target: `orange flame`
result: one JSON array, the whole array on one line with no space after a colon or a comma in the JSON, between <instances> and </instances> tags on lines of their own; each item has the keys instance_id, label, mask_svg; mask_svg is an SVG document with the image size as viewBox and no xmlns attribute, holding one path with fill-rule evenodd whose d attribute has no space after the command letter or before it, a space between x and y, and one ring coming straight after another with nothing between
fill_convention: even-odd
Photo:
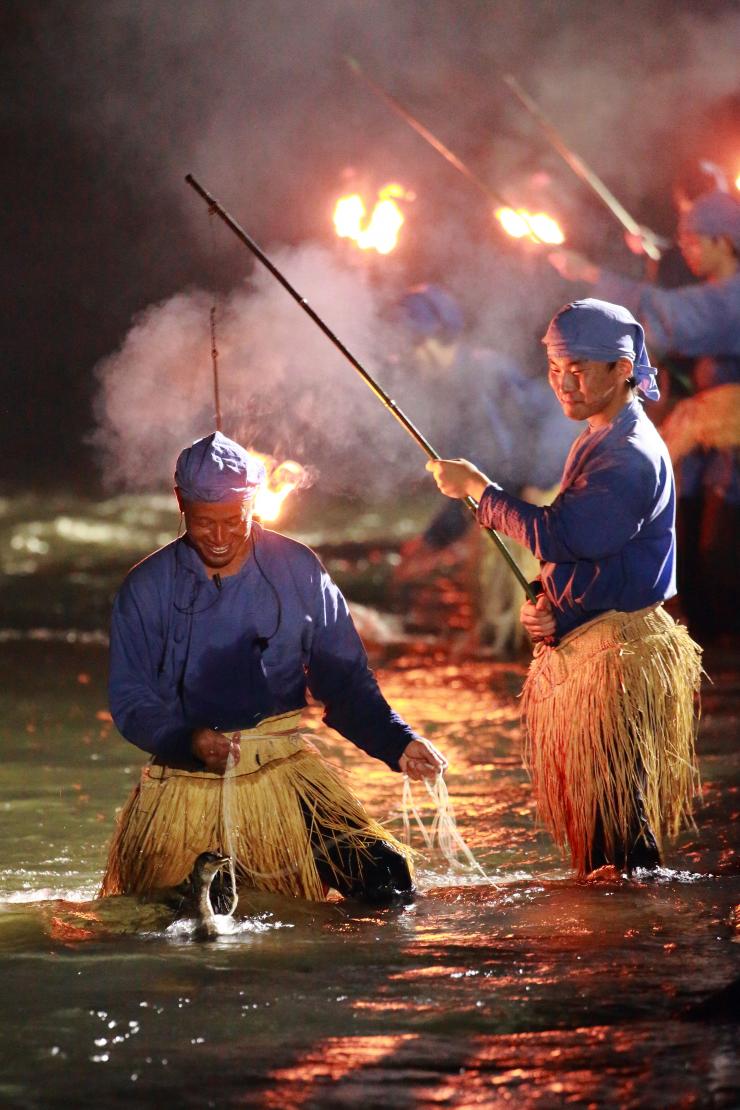
<instances>
[{"instance_id":1,"label":"orange flame","mask_svg":"<svg viewBox=\"0 0 740 1110\"><path fill-rule=\"evenodd\" d=\"M496 217L507 234L514 238L527 238L534 242L541 242L554 245L565 243L565 236L556 220L544 212L533 213L524 208L514 209L507 207L499 207L495 212Z\"/></svg>"},{"instance_id":2,"label":"orange flame","mask_svg":"<svg viewBox=\"0 0 740 1110\"><path fill-rule=\"evenodd\" d=\"M738 190L740 190L740 173L737 174L735 181L735 185Z\"/></svg>"},{"instance_id":3,"label":"orange flame","mask_svg":"<svg viewBox=\"0 0 740 1110\"><path fill-rule=\"evenodd\" d=\"M341 197L335 205L333 220L338 237L351 239L363 250L374 250L380 254L388 254L395 248L405 218L395 199L413 200L415 195L396 183L389 183L378 192L378 198L369 217L364 199L357 193Z\"/></svg>"},{"instance_id":4,"label":"orange flame","mask_svg":"<svg viewBox=\"0 0 740 1110\"><path fill-rule=\"evenodd\" d=\"M273 522L278 519L286 497L306 482L306 470L300 463L289 459L278 464L272 456L264 455L254 451L249 452L264 463L267 474L267 481L259 490L255 497L254 512L262 521Z\"/></svg>"}]
</instances>

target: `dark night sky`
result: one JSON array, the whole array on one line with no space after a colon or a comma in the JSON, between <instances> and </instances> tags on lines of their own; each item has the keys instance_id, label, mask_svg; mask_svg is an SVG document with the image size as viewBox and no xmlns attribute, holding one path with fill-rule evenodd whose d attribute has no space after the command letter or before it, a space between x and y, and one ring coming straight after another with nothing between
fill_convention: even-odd
<instances>
[{"instance_id":1,"label":"dark night sky","mask_svg":"<svg viewBox=\"0 0 740 1110\"><path fill-rule=\"evenodd\" d=\"M4 446L0 490L28 484L73 485L89 494L98 488L98 473L87 442L94 425L95 365L121 345L136 312L190 287L232 289L251 267L241 247L222 233L212 241L202 204L181 180L191 170L246 223L257 240L273 244L332 243L327 207L338 192L347 165L379 182L396 178L412 183L421 196L416 218L429 224L427 246L405 255L407 281L443 278L452 255L483 235L477 195L351 79L341 58L348 51L465 157L483 177L504 189L541 163L568 194L567 212L578 211L586 246L597 258L614 227L553 156L549 156L496 77L509 69L518 74L580 150L640 219L670 234L669 181L684 161L700 152L740 171L737 71L740 17L737 3L669 0L476 2L323 0L2 0L3 253L6 269L0 414Z\"/></svg>"}]
</instances>

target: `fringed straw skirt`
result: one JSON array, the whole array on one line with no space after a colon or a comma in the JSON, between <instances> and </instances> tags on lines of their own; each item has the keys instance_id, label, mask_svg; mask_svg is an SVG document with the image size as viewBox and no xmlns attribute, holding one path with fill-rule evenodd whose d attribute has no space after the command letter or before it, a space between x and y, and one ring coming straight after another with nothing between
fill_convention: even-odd
<instances>
[{"instance_id":1,"label":"fringed straw skirt","mask_svg":"<svg viewBox=\"0 0 740 1110\"><path fill-rule=\"evenodd\" d=\"M144 894L180 883L190 872L198 854L213 850L233 857L238 885L314 900L325 899L327 890L318 870L347 882L351 876L339 874L337 861L356 851L360 869L369 844L382 839L411 863L410 852L368 814L334 768L323 759L309 739L298 730L300 712L263 720L256 729L241 730L241 761L223 776L205 771L185 771L151 762L144 770L121 814L113 837L100 894Z\"/></svg>"},{"instance_id":2,"label":"fringed straw skirt","mask_svg":"<svg viewBox=\"0 0 740 1110\"><path fill-rule=\"evenodd\" d=\"M683 626L677 625L660 605L631 613L609 612L573 631L555 648L537 644L524 689L522 714L525 728L525 760L533 781L539 815L560 846L569 846L574 867L581 876L588 871L591 848L599 821L610 858L617 844L624 844L637 819L636 799L641 798L643 811L660 848L662 835L675 836L683 824L691 822L692 802L700 787L695 751L702 652Z\"/></svg>"}]
</instances>

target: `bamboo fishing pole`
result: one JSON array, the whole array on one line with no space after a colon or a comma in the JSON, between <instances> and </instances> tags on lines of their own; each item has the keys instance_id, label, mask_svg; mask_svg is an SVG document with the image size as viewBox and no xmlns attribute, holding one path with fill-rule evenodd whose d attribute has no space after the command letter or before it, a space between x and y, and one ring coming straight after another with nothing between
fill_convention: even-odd
<instances>
[{"instance_id":1,"label":"bamboo fishing pole","mask_svg":"<svg viewBox=\"0 0 740 1110\"><path fill-rule=\"evenodd\" d=\"M562 136L529 93L528 94L513 75L507 74L502 77L504 82L541 129L548 141L580 180L584 182L597 196L627 232L639 239L647 256L655 262L660 260L666 242L649 229L641 226L608 188L602 180L575 151L568 146Z\"/></svg>"},{"instance_id":2,"label":"bamboo fishing pole","mask_svg":"<svg viewBox=\"0 0 740 1110\"><path fill-rule=\"evenodd\" d=\"M190 173L184 179L201 197L208 204L210 213L217 215L264 266L306 313L354 368L380 401L424 451L430 459L437 460L442 458L397 404L383 389L296 289L292 285L259 246ZM531 603L536 603L536 595L514 560L508 549L496 531L487 527L487 533L498 548ZM473 515L477 515L477 502L471 497L465 497L464 502Z\"/></svg>"}]
</instances>

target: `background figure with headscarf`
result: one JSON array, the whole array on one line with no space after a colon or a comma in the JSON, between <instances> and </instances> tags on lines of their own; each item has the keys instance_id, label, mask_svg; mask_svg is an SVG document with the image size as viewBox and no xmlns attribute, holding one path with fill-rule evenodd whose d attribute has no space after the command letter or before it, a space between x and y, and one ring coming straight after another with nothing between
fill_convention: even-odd
<instances>
[{"instance_id":1,"label":"background figure with headscarf","mask_svg":"<svg viewBox=\"0 0 740 1110\"><path fill-rule=\"evenodd\" d=\"M413 778L434 777L446 766L441 756L391 709L380 691L342 595L311 549L252 521L253 500L265 474L261 461L218 431L180 452L175 475L176 495L187 527L184 535L143 560L129 573L115 600L112 619L109 693L112 716L122 736L154 757L122 812L111 847L101 893L146 894L184 881L200 852L216 851L233 858L237 882L250 887L317 900L330 889L381 903L413 892L409 852L366 813L364 807L300 729L307 688L325 707L324 721L369 754Z\"/></svg>"},{"instance_id":2,"label":"background figure with headscarf","mask_svg":"<svg viewBox=\"0 0 740 1110\"><path fill-rule=\"evenodd\" d=\"M551 322L544 339L548 354L550 383L567 417L588 423L570 451L557 497L550 506L539 507L508 493L466 460L428 463L441 490L449 496L478 499L478 520L527 546L540 561L537 602L522 606L522 619L536 645L523 696L526 752L541 814L558 842L569 844L574 869L582 876L608 864L621 868L656 867L661 861L662 832L674 834L689 816L698 782L694 750L696 721L694 699L700 685L700 649L661 606L675 591L674 480L667 449L635 394L636 387L650 400L659 396L640 324L621 306L590 299L566 305Z\"/></svg>"},{"instance_id":3,"label":"background figure with headscarf","mask_svg":"<svg viewBox=\"0 0 740 1110\"><path fill-rule=\"evenodd\" d=\"M644 322L648 341L659 353L693 358L693 395L679 402L660 427L677 470L679 493L678 529L679 561L679 597L693 633L706 641L724 633L736 633L740 594L735 564L740 528L740 463L737 455L740 444L740 203L728 194L717 189L685 205L680 218L679 245L688 265L701 283L673 289L659 289L647 283L634 282L604 270L572 251L555 251L550 258L563 277L592 284L596 295L622 303Z\"/></svg>"},{"instance_id":4,"label":"background figure with headscarf","mask_svg":"<svg viewBox=\"0 0 740 1110\"><path fill-rule=\"evenodd\" d=\"M409 290L399 302L398 314L412 337L414 380L405 383L407 391L415 390L414 410L431 443L443 455L456 455L462 450L481 470L495 472L510 489L542 502L552 499L572 438L572 425L564 418L542 376L527 376L515 359L504 353L468 339L462 310L449 292L436 285L420 285ZM520 599L513 579L490 542L475 535L470 587L476 615L475 640L487 643L496 654L506 654L520 645L521 627L518 618ZM397 580L406 581L426 575L439 564L440 555L470 533L473 519L463 505L455 501L443 505L421 535L404 544ZM514 543L511 550L527 576L537 573L530 552Z\"/></svg>"}]
</instances>

